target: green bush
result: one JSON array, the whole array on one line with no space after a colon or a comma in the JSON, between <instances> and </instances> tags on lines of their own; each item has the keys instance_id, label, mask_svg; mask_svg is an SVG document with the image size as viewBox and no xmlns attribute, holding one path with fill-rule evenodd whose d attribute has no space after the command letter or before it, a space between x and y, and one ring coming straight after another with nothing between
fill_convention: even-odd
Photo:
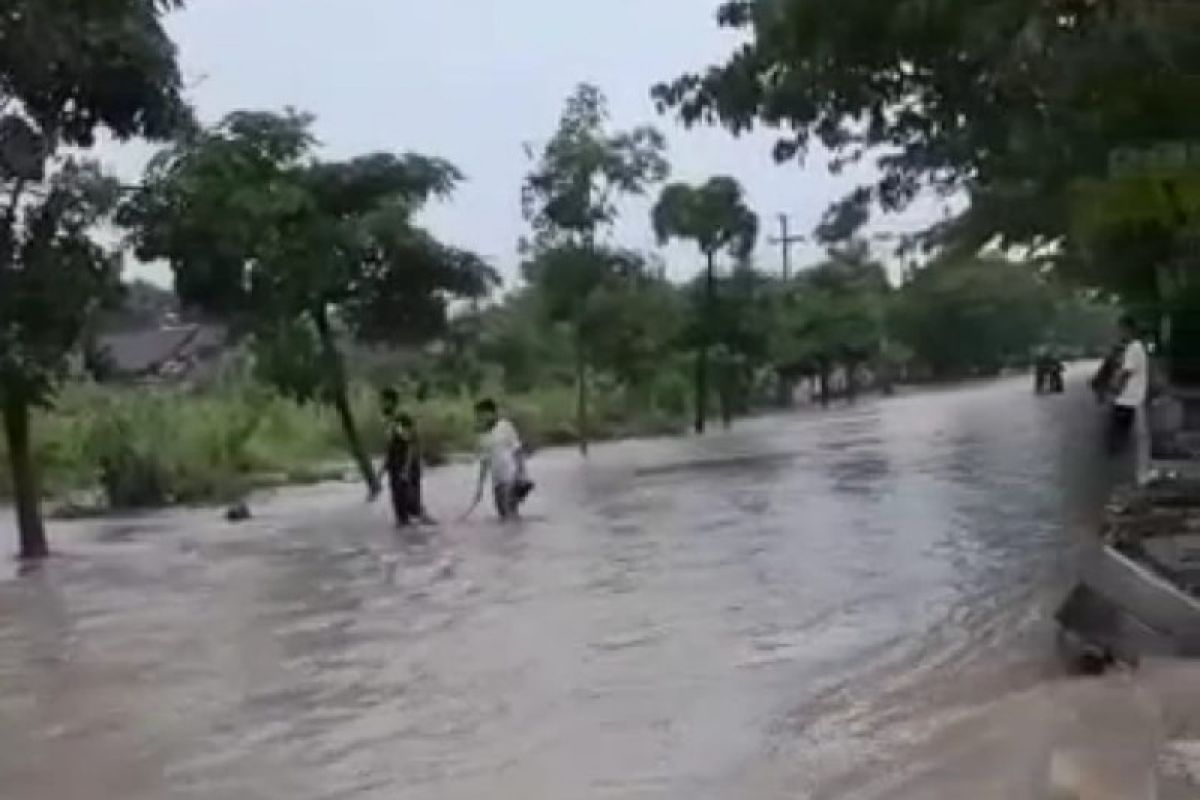
<instances>
[{"instance_id":1,"label":"green bush","mask_svg":"<svg viewBox=\"0 0 1200 800\"><path fill-rule=\"evenodd\" d=\"M122 414L109 417L100 417L92 433L87 452L97 467L99 483L111 508L122 509L164 505L172 500L172 475L161 453L146 445L144 437L139 435L143 429L135 426Z\"/></svg>"},{"instance_id":2,"label":"green bush","mask_svg":"<svg viewBox=\"0 0 1200 800\"><path fill-rule=\"evenodd\" d=\"M35 426L35 453L47 495L62 495L77 490L101 489L110 509L125 509L234 500L253 487L327 479L343 473L348 457L338 416L323 405L294 403L243 377L197 392L174 388L71 385L62 392L55 408L39 414ZM569 444L577 440L574 388L563 385L513 397L497 397L533 448ZM473 453L475 443L472 397L440 397L419 402L410 396L404 406L419 422L427 462L439 465L456 453ZM680 416L662 405L651 411L611 386L599 382L591 398L591 438L597 440L636 435L655 435L680 431ZM353 388L350 399L364 441L376 458L383 448L386 432L378 411L378 394L364 383ZM7 458L0 436L0 497L12 491Z\"/></svg>"}]
</instances>

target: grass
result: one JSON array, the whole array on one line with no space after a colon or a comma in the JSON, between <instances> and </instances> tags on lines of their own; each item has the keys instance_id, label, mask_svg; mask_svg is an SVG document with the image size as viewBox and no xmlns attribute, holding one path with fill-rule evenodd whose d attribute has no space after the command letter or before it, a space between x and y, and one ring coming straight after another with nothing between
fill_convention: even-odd
<instances>
[{"instance_id":1,"label":"grass","mask_svg":"<svg viewBox=\"0 0 1200 800\"><path fill-rule=\"evenodd\" d=\"M231 501L255 486L324 481L344 470L331 468L348 460L341 428L333 412L325 406L295 404L252 382L239 382L198 394L175 388L116 388L72 384L62 392L54 409L38 415L35 421L35 456L47 495L60 498L84 491L102 496L109 509L124 509ZM575 394L570 387L555 387L501 401L531 446L542 447L576 442ZM420 424L428 461L439 464L455 452L469 452L474 446L471 399L459 396L405 404ZM680 432L683 414L649 410L602 386L592 398L591 437L596 440ZM359 429L373 454L379 453L385 437L373 390L359 385L351 394ZM7 456L0 440L0 497L12 492Z\"/></svg>"}]
</instances>

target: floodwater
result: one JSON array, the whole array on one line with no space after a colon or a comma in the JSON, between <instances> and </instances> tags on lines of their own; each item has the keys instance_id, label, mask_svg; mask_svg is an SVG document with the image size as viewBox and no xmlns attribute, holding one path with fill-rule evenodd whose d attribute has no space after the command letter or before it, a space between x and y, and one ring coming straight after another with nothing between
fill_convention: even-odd
<instances>
[{"instance_id":1,"label":"floodwater","mask_svg":"<svg viewBox=\"0 0 1200 800\"><path fill-rule=\"evenodd\" d=\"M1081 385L1063 397L1035 398L1025 378L747 422L710 438L631 442L597 448L586 463L568 451L541 452L530 465L539 486L522 525L504 529L483 514L417 541L391 531L383 503L368 507L355 486L293 490L258 504L254 521L231 527L210 510L54 526L59 557L37 572L0 577L0 797L24 800L327 800L783 798L1034 797L1065 737L1109 728L1130 736L1140 694L1121 685L1066 679L1056 655L1050 614L1068 587L1073 551L1098 511L1106 482L1096 466L1098 412ZM452 520L472 489L469 469L434 471L427 487L432 510ZM1107 691L1121 696L1100 711L1076 695Z\"/></svg>"}]
</instances>

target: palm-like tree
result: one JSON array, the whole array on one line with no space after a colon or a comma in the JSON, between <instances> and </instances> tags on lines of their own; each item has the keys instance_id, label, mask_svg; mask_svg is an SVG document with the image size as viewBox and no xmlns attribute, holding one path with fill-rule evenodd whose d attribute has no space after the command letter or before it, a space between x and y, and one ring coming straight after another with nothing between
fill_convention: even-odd
<instances>
[{"instance_id":1,"label":"palm-like tree","mask_svg":"<svg viewBox=\"0 0 1200 800\"><path fill-rule=\"evenodd\" d=\"M759 217L746 205L743 188L735 179L728 177L715 177L699 187L676 183L666 186L652 212L652 222L659 241L664 244L673 239L689 240L696 243L706 260L705 287L695 374L696 412L695 428L697 433L703 433L706 425L709 369L709 352L711 345L711 315L715 291L715 274L717 258L723 251L739 261L747 258L755 247L759 229Z\"/></svg>"}]
</instances>

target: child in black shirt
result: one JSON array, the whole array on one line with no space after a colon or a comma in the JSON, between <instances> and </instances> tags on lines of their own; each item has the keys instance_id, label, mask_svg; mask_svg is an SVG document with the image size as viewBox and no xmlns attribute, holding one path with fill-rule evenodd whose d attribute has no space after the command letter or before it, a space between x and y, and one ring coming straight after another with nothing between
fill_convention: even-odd
<instances>
[{"instance_id":1,"label":"child in black shirt","mask_svg":"<svg viewBox=\"0 0 1200 800\"><path fill-rule=\"evenodd\" d=\"M395 389L387 389L382 394L381 403L385 421L387 425L387 450L380 473L381 479L386 475L397 525L402 527L414 522L428 524L432 522L426 513L423 505L421 489L422 471L420 444L414 421L408 414L398 411L399 397Z\"/></svg>"}]
</instances>

